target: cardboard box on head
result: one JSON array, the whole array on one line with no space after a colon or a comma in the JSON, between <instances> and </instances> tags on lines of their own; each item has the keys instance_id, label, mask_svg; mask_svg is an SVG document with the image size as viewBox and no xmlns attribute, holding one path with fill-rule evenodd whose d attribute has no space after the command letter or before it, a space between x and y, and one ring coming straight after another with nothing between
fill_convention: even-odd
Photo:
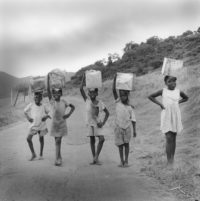
<instances>
[{"instance_id":1,"label":"cardboard box on head","mask_svg":"<svg viewBox=\"0 0 200 201\"><path fill-rule=\"evenodd\" d=\"M169 58L164 58L162 69L162 74L166 76L166 75L176 77L178 76L180 71L183 67L183 62L182 60L178 60Z\"/></svg>"},{"instance_id":2,"label":"cardboard box on head","mask_svg":"<svg viewBox=\"0 0 200 201\"><path fill-rule=\"evenodd\" d=\"M132 91L134 88L134 74L132 73L117 73L116 84L116 89L127 90Z\"/></svg>"},{"instance_id":3,"label":"cardboard box on head","mask_svg":"<svg viewBox=\"0 0 200 201\"><path fill-rule=\"evenodd\" d=\"M46 89L45 78L43 77L32 77L30 80L31 91L35 92L38 91L44 91Z\"/></svg>"},{"instance_id":4,"label":"cardboard box on head","mask_svg":"<svg viewBox=\"0 0 200 201\"><path fill-rule=\"evenodd\" d=\"M86 88L101 88L102 86L102 76L101 71L91 70L89 70L85 72L86 84Z\"/></svg>"}]
</instances>

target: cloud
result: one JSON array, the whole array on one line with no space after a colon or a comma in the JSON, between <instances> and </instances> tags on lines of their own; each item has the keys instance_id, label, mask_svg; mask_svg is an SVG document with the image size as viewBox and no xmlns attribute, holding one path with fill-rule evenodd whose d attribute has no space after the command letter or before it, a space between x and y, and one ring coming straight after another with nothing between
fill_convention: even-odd
<instances>
[{"instance_id":1,"label":"cloud","mask_svg":"<svg viewBox=\"0 0 200 201\"><path fill-rule=\"evenodd\" d=\"M0 48L3 56L3 61L1 65L8 69L16 69L35 64L35 70L40 62L49 66L50 60L55 64L62 61L74 66L81 67L85 64L89 64L98 58L102 58L111 51L118 51L122 49L126 43L132 40L138 42L144 41L149 37L153 35L164 37L175 34L180 34L193 26L197 29L200 18L200 0L151 0L123 0L83 0L75 1L70 0L50 1L45 0L41 1L37 0L33 1L29 0L5 0L0 4L4 12L0 14L4 20L4 30L0 32L3 36L1 42L2 44Z\"/></svg>"}]
</instances>

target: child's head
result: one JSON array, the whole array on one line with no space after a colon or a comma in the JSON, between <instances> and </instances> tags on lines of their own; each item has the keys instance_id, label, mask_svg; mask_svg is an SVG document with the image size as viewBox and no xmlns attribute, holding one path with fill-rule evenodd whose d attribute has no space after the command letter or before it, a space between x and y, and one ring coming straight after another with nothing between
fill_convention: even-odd
<instances>
[{"instance_id":1,"label":"child's head","mask_svg":"<svg viewBox=\"0 0 200 201\"><path fill-rule=\"evenodd\" d=\"M129 100L129 97L130 91L126 90L119 90L119 95L120 99L123 104L127 104Z\"/></svg>"},{"instance_id":2,"label":"child's head","mask_svg":"<svg viewBox=\"0 0 200 201\"><path fill-rule=\"evenodd\" d=\"M62 95L62 89L60 88L53 88L52 91L53 98L57 101L61 99L60 98Z\"/></svg>"},{"instance_id":3,"label":"child's head","mask_svg":"<svg viewBox=\"0 0 200 201\"><path fill-rule=\"evenodd\" d=\"M167 76L169 75L165 76L164 80L166 85L168 88L168 89L173 90L174 90L176 86L176 82L177 78L172 76Z\"/></svg>"},{"instance_id":4,"label":"child's head","mask_svg":"<svg viewBox=\"0 0 200 201\"><path fill-rule=\"evenodd\" d=\"M98 95L98 88L90 89L92 88L88 89L88 96L89 96L91 100L95 100Z\"/></svg>"},{"instance_id":5,"label":"child's head","mask_svg":"<svg viewBox=\"0 0 200 201\"><path fill-rule=\"evenodd\" d=\"M42 91L35 91L34 94L34 100L37 105L39 105L41 103L43 95Z\"/></svg>"}]
</instances>

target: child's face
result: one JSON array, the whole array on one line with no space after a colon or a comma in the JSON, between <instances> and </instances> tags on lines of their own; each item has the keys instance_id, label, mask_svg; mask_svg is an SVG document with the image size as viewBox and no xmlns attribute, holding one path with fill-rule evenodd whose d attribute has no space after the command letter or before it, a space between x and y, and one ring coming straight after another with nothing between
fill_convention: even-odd
<instances>
[{"instance_id":1,"label":"child's face","mask_svg":"<svg viewBox=\"0 0 200 201\"><path fill-rule=\"evenodd\" d=\"M176 86L176 79L177 78L173 77L170 76L166 81L167 82L165 82L167 87L169 88L167 89L174 90Z\"/></svg>"},{"instance_id":2,"label":"child's face","mask_svg":"<svg viewBox=\"0 0 200 201\"><path fill-rule=\"evenodd\" d=\"M35 94L34 96L34 100L37 105L39 105L41 103L42 99L42 95L40 94Z\"/></svg>"},{"instance_id":3,"label":"child's face","mask_svg":"<svg viewBox=\"0 0 200 201\"><path fill-rule=\"evenodd\" d=\"M95 100L98 95L98 92L94 90L89 90L88 94L91 100Z\"/></svg>"},{"instance_id":4,"label":"child's face","mask_svg":"<svg viewBox=\"0 0 200 201\"><path fill-rule=\"evenodd\" d=\"M119 90L119 94L121 102L125 104L129 103L128 102L129 95L129 91L125 90Z\"/></svg>"},{"instance_id":5,"label":"child's face","mask_svg":"<svg viewBox=\"0 0 200 201\"><path fill-rule=\"evenodd\" d=\"M62 96L62 93L59 91L53 91L52 96L53 94L53 99L54 97L55 101L59 101L61 96Z\"/></svg>"}]
</instances>

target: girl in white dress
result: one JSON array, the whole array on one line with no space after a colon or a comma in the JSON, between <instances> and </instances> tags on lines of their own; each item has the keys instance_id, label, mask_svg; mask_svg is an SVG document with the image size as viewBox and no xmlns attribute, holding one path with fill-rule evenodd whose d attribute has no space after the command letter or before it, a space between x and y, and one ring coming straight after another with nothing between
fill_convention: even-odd
<instances>
[{"instance_id":1,"label":"girl in white dress","mask_svg":"<svg viewBox=\"0 0 200 201\"><path fill-rule=\"evenodd\" d=\"M181 132L183 128L181 119L181 115L180 111L179 104L187 101L188 100L188 96L183 92L176 88L176 82L177 78L172 76L171 76L166 75L164 79L165 83L167 87L152 94L149 97L150 100L160 106L162 110L161 115L161 130L164 135L165 133L166 139L166 151L168 164L173 164L176 146L176 135ZM157 100L158 99L155 98L159 96L162 96L162 103Z\"/></svg>"}]
</instances>

